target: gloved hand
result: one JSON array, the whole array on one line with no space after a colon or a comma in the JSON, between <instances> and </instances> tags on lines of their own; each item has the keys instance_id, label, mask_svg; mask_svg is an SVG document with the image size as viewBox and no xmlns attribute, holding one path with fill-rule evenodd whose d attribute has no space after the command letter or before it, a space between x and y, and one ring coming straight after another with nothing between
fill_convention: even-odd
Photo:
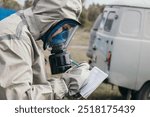
<instances>
[{"instance_id":1,"label":"gloved hand","mask_svg":"<svg viewBox=\"0 0 150 117\"><path fill-rule=\"evenodd\" d=\"M83 86L87 84L86 80L88 77L90 71L89 69L90 67L88 63L82 63L78 66L74 66L68 70L62 75L62 80L63 78L68 88L69 97L70 96L72 96L80 92L80 90Z\"/></svg>"},{"instance_id":2,"label":"gloved hand","mask_svg":"<svg viewBox=\"0 0 150 117\"><path fill-rule=\"evenodd\" d=\"M51 85L53 90L54 96L53 98L56 99L60 99L64 98L64 97L68 92L68 88L66 84L63 79L57 78L53 78L48 81L52 84Z\"/></svg>"}]
</instances>

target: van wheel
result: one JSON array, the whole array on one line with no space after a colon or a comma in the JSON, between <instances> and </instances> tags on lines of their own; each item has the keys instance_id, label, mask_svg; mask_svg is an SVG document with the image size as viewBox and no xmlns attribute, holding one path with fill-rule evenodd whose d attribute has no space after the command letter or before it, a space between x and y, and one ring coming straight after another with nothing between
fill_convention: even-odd
<instances>
[{"instance_id":1,"label":"van wheel","mask_svg":"<svg viewBox=\"0 0 150 117\"><path fill-rule=\"evenodd\" d=\"M119 87L121 86L117 87L119 88L119 91L124 98L126 98L128 93L128 89L123 87Z\"/></svg>"},{"instance_id":2,"label":"van wheel","mask_svg":"<svg viewBox=\"0 0 150 117\"><path fill-rule=\"evenodd\" d=\"M150 82L148 83L146 83L137 94L136 97L137 100L150 100Z\"/></svg>"}]
</instances>

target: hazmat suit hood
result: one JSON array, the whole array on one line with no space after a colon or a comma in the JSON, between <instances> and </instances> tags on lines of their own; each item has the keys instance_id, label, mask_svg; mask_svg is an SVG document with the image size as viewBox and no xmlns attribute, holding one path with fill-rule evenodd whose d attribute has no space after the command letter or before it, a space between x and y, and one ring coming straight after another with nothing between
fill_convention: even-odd
<instances>
[{"instance_id":1,"label":"hazmat suit hood","mask_svg":"<svg viewBox=\"0 0 150 117\"><path fill-rule=\"evenodd\" d=\"M82 8L82 4L81 0L34 0L33 5L31 8L24 10L24 15L29 29L31 33L35 40L39 39L44 33L48 31L48 30L53 24L54 23L63 19L66 18L74 19L74 20L78 21L78 16L79 18Z\"/></svg>"}]
</instances>

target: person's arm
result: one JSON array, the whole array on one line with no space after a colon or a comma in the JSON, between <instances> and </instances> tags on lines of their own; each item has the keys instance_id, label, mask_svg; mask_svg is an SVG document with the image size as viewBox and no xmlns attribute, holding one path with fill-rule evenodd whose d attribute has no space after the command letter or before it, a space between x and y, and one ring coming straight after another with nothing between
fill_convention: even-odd
<instances>
[{"instance_id":1,"label":"person's arm","mask_svg":"<svg viewBox=\"0 0 150 117\"><path fill-rule=\"evenodd\" d=\"M6 99L11 100L47 100L62 99L68 91L68 90L64 82L65 81L58 79L60 80L53 79L53 81L48 83L48 84L31 85L27 83L22 83L14 84L10 86L6 87L5 91L6 95Z\"/></svg>"},{"instance_id":2,"label":"person's arm","mask_svg":"<svg viewBox=\"0 0 150 117\"><path fill-rule=\"evenodd\" d=\"M38 100L61 99L66 94L68 90L66 86L64 81L62 79L58 80L59 79L54 79L50 81L46 81L45 77L42 78L42 74L41 77L36 84L33 83L33 79L39 74L33 75L32 60L30 55L34 55L30 49L30 45L25 42L28 40L20 39L21 40L15 39L10 39L3 36L0 36L0 91L0 99L19 100L23 100L23 99L27 100L29 99L34 100ZM36 66L37 70L36 72L40 71L40 67L37 63ZM3 92L3 99L1 93L1 92ZM54 87L57 85L57 88ZM39 56L37 55L35 55L35 56Z\"/></svg>"}]
</instances>

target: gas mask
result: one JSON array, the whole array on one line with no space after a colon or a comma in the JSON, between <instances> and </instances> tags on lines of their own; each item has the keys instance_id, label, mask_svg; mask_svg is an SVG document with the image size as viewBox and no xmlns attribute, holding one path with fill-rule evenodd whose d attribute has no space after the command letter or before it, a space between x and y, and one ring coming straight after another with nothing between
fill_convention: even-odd
<instances>
[{"instance_id":1,"label":"gas mask","mask_svg":"<svg viewBox=\"0 0 150 117\"><path fill-rule=\"evenodd\" d=\"M60 21L50 28L42 37L42 41L44 42L43 46L44 50L48 48L52 48L51 51L51 55L49 56L49 60L52 74L56 74L63 73L71 67L71 64L70 55L67 51L67 47L73 36L76 30L80 24L76 21L71 19L65 19Z\"/></svg>"}]
</instances>

